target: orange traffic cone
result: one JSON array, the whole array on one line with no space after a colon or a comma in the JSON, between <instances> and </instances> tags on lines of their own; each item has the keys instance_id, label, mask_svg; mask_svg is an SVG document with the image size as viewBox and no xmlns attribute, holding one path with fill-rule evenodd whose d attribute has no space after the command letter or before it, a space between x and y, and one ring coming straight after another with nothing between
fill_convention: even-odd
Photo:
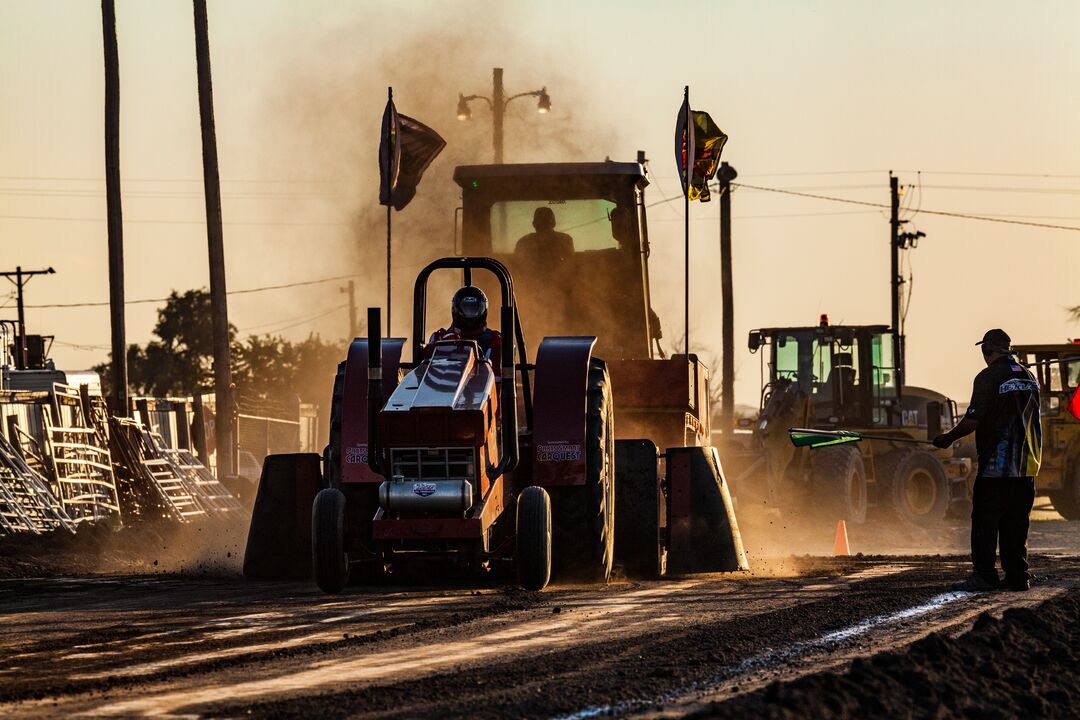
<instances>
[{"instance_id":1,"label":"orange traffic cone","mask_svg":"<svg viewBox=\"0 0 1080 720\"><path fill-rule=\"evenodd\" d=\"M851 556L845 522L842 518L838 523L836 533L834 544L834 556Z\"/></svg>"}]
</instances>

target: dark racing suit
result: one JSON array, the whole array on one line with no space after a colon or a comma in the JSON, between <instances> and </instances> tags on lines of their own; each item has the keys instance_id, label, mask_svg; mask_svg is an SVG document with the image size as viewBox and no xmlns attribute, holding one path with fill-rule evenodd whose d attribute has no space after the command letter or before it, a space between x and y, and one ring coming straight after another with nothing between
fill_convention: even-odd
<instances>
[{"instance_id":1,"label":"dark racing suit","mask_svg":"<svg viewBox=\"0 0 1080 720\"><path fill-rule=\"evenodd\" d=\"M476 330L465 330L455 327L447 328L441 328L430 336L424 351L425 358L430 358L434 350L434 342L441 340L471 340L476 341L480 349L481 357L490 361L496 377L501 377L501 348L502 344L501 333L486 326Z\"/></svg>"},{"instance_id":2,"label":"dark racing suit","mask_svg":"<svg viewBox=\"0 0 1080 720\"><path fill-rule=\"evenodd\" d=\"M976 437L978 472L973 491L971 541L973 566L976 573L994 585L999 581L995 567L995 553L1000 543L1000 557L1006 585L1026 583L1029 578L1026 546L1030 515L1035 495L1035 480L1041 460L1041 434L1039 385L1031 372L1010 356L1004 356L992 363L975 377L972 399L965 416L977 420Z\"/></svg>"}]
</instances>

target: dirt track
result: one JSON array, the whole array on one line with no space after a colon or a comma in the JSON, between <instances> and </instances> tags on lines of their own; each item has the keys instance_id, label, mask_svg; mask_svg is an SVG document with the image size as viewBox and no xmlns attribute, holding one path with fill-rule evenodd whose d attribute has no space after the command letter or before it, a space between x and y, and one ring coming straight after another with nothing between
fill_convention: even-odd
<instances>
[{"instance_id":1,"label":"dirt track","mask_svg":"<svg viewBox=\"0 0 1080 720\"><path fill-rule=\"evenodd\" d=\"M845 671L852 659L900 649L938 630L953 635L966 631L982 613L1031 606L1080 591L1080 524L1048 519L1032 523L1033 565L1044 580L1028 593L953 593L949 589L969 568L964 555L903 555L833 558L810 555L764 560L775 531L767 525L746 532L755 571L751 574L695 576L648 583L617 581L605 587L556 587L535 595L496 583L429 586L419 583L373 588L350 587L342 596L325 596L308 583L249 583L238 577L236 547L242 538L234 529L209 527L57 538L54 544L7 542L0 547L0 622L0 711L11 716L172 716L549 717L731 715L725 708L760 709L763 689L778 698L775 682ZM965 545L966 526L959 524L933 532L852 528L852 548L960 551ZM832 533L794 539L809 553L827 553ZM80 564L100 575L70 577Z\"/></svg>"},{"instance_id":2,"label":"dirt track","mask_svg":"<svg viewBox=\"0 0 1080 720\"><path fill-rule=\"evenodd\" d=\"M228 715L410 717L485 716L588 717L605 713L682 715L773 681L835 666L853 658L911 642L936 629L966 629L980 612L1036 603L1080 585L1080 559L1039 558L1046 581L1029 593L964 594L947 592L949 582L965 573L963 558L902 558L796 560L788 577L700 576L656 583L618 583L602 588L569 587L533 594L497 588L388 587L327 597L305 584L251 584L233 576L154 576L0 581L0 710L17 716L96 715Z\"/></svg>"}]
</instances>

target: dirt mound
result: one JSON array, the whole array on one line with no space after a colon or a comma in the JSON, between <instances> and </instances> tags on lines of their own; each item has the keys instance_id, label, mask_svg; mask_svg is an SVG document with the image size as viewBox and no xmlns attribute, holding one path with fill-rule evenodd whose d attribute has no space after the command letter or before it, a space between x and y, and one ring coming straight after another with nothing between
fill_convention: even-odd
<instances>
[{"instance_id":1,"label":"dirt mound","mask_svg":"<svg viewBox=\"0 0 1080 720\"><path fill-rule=\"evenodd\" d=\"M183 573L239 573L246 535L246 518L239 514L232 519L212 519L186 524L168 522L139 524L116 531L104 525L82 525L75 534L63 530L41 535L23 534L0 537L0 578L20 578L87 575L106 573L139 574L168 572Z\"/></svg>"},{"instance_id":2,"label":"dirt mound","mask_svg":"<svg viewBox=\"0 0 1080 720\"><path fill-rule=\"evenodd\" d=\"M938 634L929 635L902 652L888 652L854 661L846 673L823 672L788 682L777 682L756 692L714 704L692 716L696 718L735 718L960 717L997 718L1022 717L1076 717L1080 709L1080 591L1073 590L1034 609L1023 608L1007 610L999 620L984 612L969 632L955 639Z\"/></svg>"}]
</instances>

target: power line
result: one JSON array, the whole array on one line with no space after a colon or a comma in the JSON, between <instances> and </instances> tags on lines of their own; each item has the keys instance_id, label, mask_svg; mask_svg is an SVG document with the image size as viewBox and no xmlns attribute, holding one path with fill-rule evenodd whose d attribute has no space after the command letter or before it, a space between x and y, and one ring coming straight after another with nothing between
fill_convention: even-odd
<instances>
[{"instance_id":1,"label":"power line","mask_svg":"<svg viewBox=\"0 0 1080 720\"><path fill-rule=\"evenodd\" d=\"M71 343L53 339L53 344L69 347L77 350L90 351L110 350L111 348L108 346L85 344Z\"/></svg>"},{"instance_id":2,"label":"power line","mask_svg":"<svg viewBox=\"0 0 1080 720\"><path fill-rule=\"evenodd\" d=\"M853 211L815 212L742 215L737 215L733 216L733 220L787 218L813 217L824 216L839 216L852 215L879 214L878 210L855 210ZM650 218L650 223L657 222L672 222L681 221L681 217L677 218ZM720 219L713 216L705 216L697 221L712 222Z\"/></svg>"},{"instance_id":3,"label":"power line","mask_svg":"<svg viewBox=\"0 0 1080 720\"><path fill-rule=\"evenodd\" d=\"M937 185L927 184L923 187L930 189L958 190L963 191L992 192L1023 193L1052 194L1080 194L1080 188L1057 188L1035 187L997 186L975 186L953 185Z\"/></svg>"},{"instance_id":4,"label":"power line","mask_svg":"<svg viewBox=\"0 0 1080 720\"><path fill-rule=\"evenodd\" d=\"M5 187L0 189L0 195L20 197L98 198L106 196L104 191L84 189L44 188L15 188ZM241 192L223 193L222 198L251 200L284 199L340 199L349 197L342 193L306 192ZM130 190L123 193L125 198L199 200L205 199L203 194L196 192L190 192L155 190Z\"/></svg>"},{"instance_id":5,"label":"power line","mask_svg":"<svg viewBox=\"0 0 1080 720\"><path fill-rule=\"evenodd\" d=\"M953 171L933 170L897 170L898 173L914 173L921 172L925 174L961 176L1004 177L1047 178L1060 179L1080 179L1080 175L1070 174L1030 173L1004 172Z\"/></svg>"},{"instance_id":6,"label":"power line","mask_svg":"<svg viewBox=\"0 0 1080 720\"><path fill-rule=\"evenodd\" d=\"M300 319L296 322L286 325L283 327L278 327L267 330L265 334L274 333L278 333L303 325L307 324L348 307L348 304L341 304L320 313ZM241 330L248 331L252 329L268 327L279 323L265 323L267 324L253 326ZM287 320L278 322L290 322Z\"/></svg>"},{"instance_id":7,"label":"power line","mask_svg":"<svg viewBox=\"0 0 1080 720\"><path fill-rule=\"evenodd\" d=\"M277 221L224 221L223 225L238 226L274 226L297 227L350 227L349 223L329 222L299 222ZM24 215L0 215L0 219L79 222L87 222L102 223L106 222L106 218L84 217L68 217ZM125 218L123 223L128 224L204 225L206 220L150 219L129 219Z\"/></svg>"},{"instance_id":8,"label":"power line","mask_svg":"<svg viewBox=\"0 0 1080 720\"><path fill-rule=\"evenodd\" d=\"M323 179L223 179L221 183L242 184L328 184L343 183L345 180ZM69 181L105 183L104 177L50 176L15 176L0 176L0 180L7 181ZM124 178L125 183L135 182L158 183L184 183L201 185L204 179L166 178Z\"/></svg>"},{"instance_id":9,"label":"power line","mask_svg":"<svg viewBox=\"0 0 1080 720\"><path fill-rule=\"evenodd\" d=\"M238 295L319 284L355 278L360 276L355 274L351 274L313 280L228 291L227 295ZM92 302L57 304L33 305L27 305L24 307L37 309L54 308L71 308L108 306L110 302ZM153 298L125 301L125 304L143 304L167 302L170 298Z\"/></svg>"},{"instance_id":10,"label":"power line","mask_svg":"<svg viewBox=\"0 0 1080 720\"><path fill-rule=\"evenodd\" d=\"M1080 227L1017 220L991 216L947 211L939 211L923 209L919 212L924 214L1025 226L1074 231L1080 232ZM740 187L806 198L871 207L889 209L888 204L844 198L801 192L797 191L738 183L731 183Z\"/></svg>"},{"instance_id":11,"label":"power line","mask_svg":"<svg viewBox=\"0 0 1080 720\"><path fill-rule=\"evenodd\" d=\"M347 305L343 304L312 315L306 315L293 317L241 328L237 331L244 332L264 328L272 328L267 332L281 332L318 319L347 307ZM110 350L110 346L66 342L53 339L54 344L72 348L77 350L90 351ZM284 327L273 328L271 327L287 323Z\"/></svg>"}]
</instances>

